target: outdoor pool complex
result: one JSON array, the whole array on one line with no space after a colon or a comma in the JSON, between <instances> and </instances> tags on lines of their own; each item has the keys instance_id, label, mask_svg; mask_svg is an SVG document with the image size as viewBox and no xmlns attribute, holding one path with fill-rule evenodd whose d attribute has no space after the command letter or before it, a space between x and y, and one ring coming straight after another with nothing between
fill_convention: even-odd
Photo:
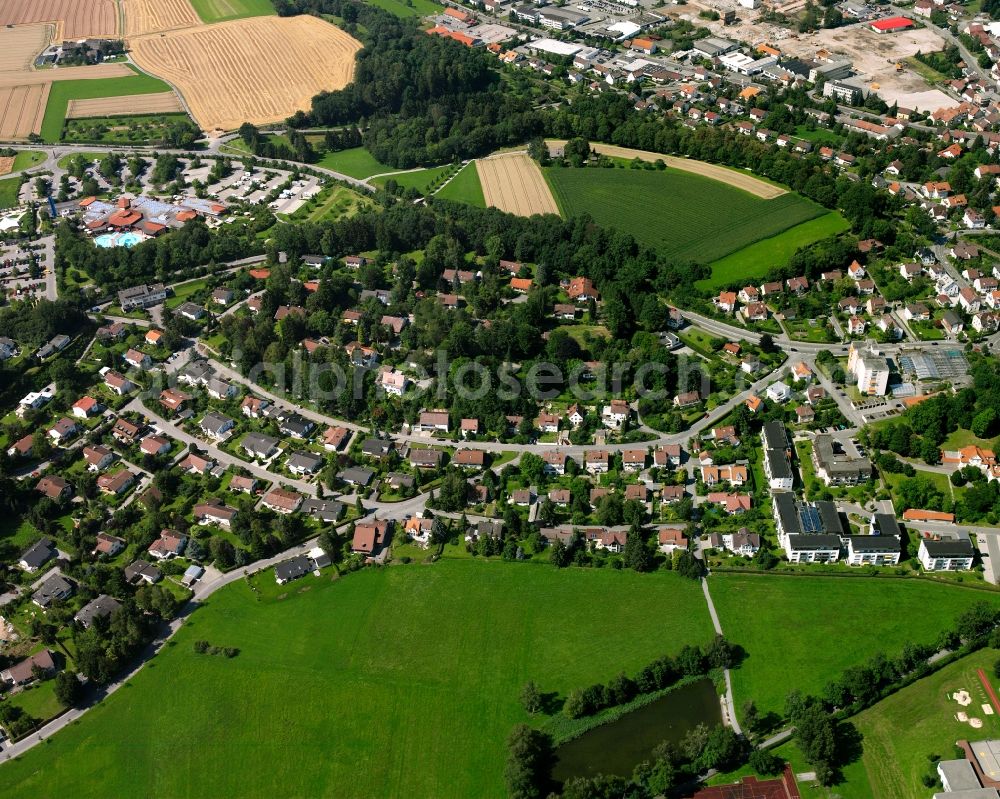
<instances>
[{"instance_id":1,"label":"outdoor pool complex","mask_svg":"<svg viewBox=\"0 0 1000 799\"><path fill-rule=\"evenodd\" d=\"M131 247L138 243L142 242L145 238L142 234L130 231L130 232L111 234L102 234L95 238L95 244L100 247L104 248L121 247Z\"/></svg>"}]
</instances>

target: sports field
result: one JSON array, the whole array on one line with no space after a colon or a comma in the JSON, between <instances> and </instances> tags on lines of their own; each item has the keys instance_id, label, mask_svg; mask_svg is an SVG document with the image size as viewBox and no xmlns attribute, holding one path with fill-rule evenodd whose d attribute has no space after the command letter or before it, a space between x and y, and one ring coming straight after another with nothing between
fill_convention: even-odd
<instances>
[{"instance_id":1,"label":"sports field","mask_svg":"<svg viewBox=\"0 0 1000 799\"><path fill-rule=\"evenodd\" d=\"M558 214L559 210L537 163L524 153L508 153L481 159L477 162L477 169L486 205L506 212L524 216L536 214Z\"/></svg>"},{"instance_id":2,"label":"sports field","mask_svg":"<svg viewBox=\"0 0 1000 799\"><path fill-rule=\"evenodd\" d=\"M260 124L281 121L296 111L310 107L312 97L321 91L343 88L353 77L355 53L362 48L360 43L336 26L310 15L291 17L263 16L136 37L130 40L133 57L140 68L171 82L181 93L197 123L206 131L235 129L245 122Z\"/></svg>"},{"instance_id":3,"label":"sports field","mask_svg":"<svg viewBox=\"0 0 1000 799\"><path fill-rule=\"evenodd\" d=\"M897 799L901 797L925 797L931 793L922 785L921 778L932 770L927 755L935 754L945 759L955 758L953 743L958 739L979 740L1000 737L1000 714L985 714L983 707L990 701L976 671L982 667L996 691L998 682L992 675L992 667L999 654L996 650L987 649L974 653L911 685L875 705L852 719L863 737L863 769L871 788L869 794L850 786L850 773L846 785L836 787L845 799L852 799L871 796L875 799ZM983 726L977 729L955 717L961 712L983 721ZM971 703L963 707L952 696L962 690L968 692Z\"/></svg>"},{"instance_id":4,"label":"sports field","mask_svg":"<svg viewBox=\"0 0 1000 799\"><path fill-rule=\"evenodd\" d=\"M933 643L941 632L952 627L957 616L973 602L984 599L1000 603L998 594L916 580L808 576L744 575L717 573L711 577L711 592L725 634L748 651L749 657L732 675L737 709L748 699L753 699L762 712L782 713L786 695L795 688L808 693L819 693L831 677L879 652L895 656L906 642Z\"/></svg>"},{"instance_id":5,"label":"sports field","mask_svg":"<svg viewBox=\"0 0 1000 799\"><path fill-rule=\"evenodd\" d=\"M698 287L713 291L721 287L740 281L764 276L773 269L784 266L799 248L849 229L849 223L839 213L834 211L794 226L783 232L756 242L712 263L712 277L695 283Z\"/></svg>"},{"instance_id":6,"label":"sports field","mask_svg":"<svg viewBox=\"0 0 1000 799\"><path fill-rule=\"evenodd\" d=\"M269 574L259 596L239 581L210 598L162 653L122 689L76 723L13 763L0 764L0 797L48 796L291 797L500 797L503 790L504 739L513 724L527 718L518 701L519 688L531 678L545 691L559 692L639 668L657 655L711 640L711 625L699 584L672 573L640 574L608 570L558 570L543 564L512 564L464 560L360 572L335 581L310 576L279 590ZM235 659L193 653L194 640L241 649ZM279 601L266 598L285 590L291 595Z\"/></svg>"},{"instance_id":7,"label":"sports field","mask_svg":"<svg viewBox=\"0 0 1000 799\"><path fill-rule=\"evenodd\" d=\"M54 143L59 141L70 102L76 100L150 94L170 91L170 87L162 81L148 75L135 73L128 69L128 76L101 80L61 80L53 83L45 110L45 114L41 127L41 136L46 142Z\"/></svg>"},{"instance_id":8,"label":"sports field","mask_svg":"<svg viewBox=\"0 0 1000 799\"><path fill-rule=\"evenodd\" d=\"M441 199L461 202L479 207L487 207L482 186L478 173L477 162L473 161L465 166L450 182L434 195Z\"/></svg>"},{"instance_id":9,"label":"sports field","mask_svg":"<svg viewBox=\"0 0 1000 799\"><path fill-rule=\"evenodd\" d=\"M794 193L785 192L772 199L763 199L726 183L694 173L672 169L657 171L641 169L548 167L544 171L563 216L570 217L588 213L597 223L629 233L639 241L674 259L710 263L760 240L777 234L826 213L822 207Z\"/></svg>"}]
</instances>

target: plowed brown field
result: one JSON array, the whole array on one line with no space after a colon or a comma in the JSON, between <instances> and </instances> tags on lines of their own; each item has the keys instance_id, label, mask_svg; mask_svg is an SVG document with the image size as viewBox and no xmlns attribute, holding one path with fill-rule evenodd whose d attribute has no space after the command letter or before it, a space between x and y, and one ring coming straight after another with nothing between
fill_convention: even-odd
<instances>
[{"instance_id":1,"label":"plowed brown field","mask_svg":"<svg viewBox=\"0 0 1000 799\"><path fill-rule=\"evenodd\" d=\"M1 0L0 5L0 26L45 22L57 22L56 38L60 40L93 37L113 37L119 35L117 6L113 0Z\"/></svg>"},{"instance_id":2,"label":"plowed brown field","mask_svg":"<svg viewBox=\"0 0 1000 799\"><path fill-rule=\"evenodd\" d=\"M558 208L538 165L526 154L513 153L494 156L477 161L477 168L486 204L510 213L527 216L534 214L559 214Z\"/></svg>"},{"instance_id":3,"label":"plowed brown field","mask_svg":"<svg viewBox=\"0 0 1000 799\"><path fill-rule=\"evenodd\" d=\"M132 56L142 69L169 82L179 90L199 125L205 130L238 128L244 121L260 124L281 121L298 110L308 110L313 96L321 91L342 88L350 82L354 69L354 57L362 44L335 26L311 15L292 17L258 17L138 37L130 40Z\"/></svg>"},{"instance_id":4,"label":"plowed brown field","mask_svg":"<svg viewBox=\"0 0 1000 799\"><path fill-rule=\"evenodd\" d=\"M124 0L125 34L128 38L145 34L198 26L202 24L200 19L188 0Z\"/></svg>"},{"instance_id":5,"label":"plowed brown field","mask_svg":"<svg viewBox=\"0 0 1000 799\"><path fill-rule=\"evenodd\" d=\"M38 23L40 24L21 25L10 28L0 28L0 72L13 71L24 71L31 68L35 58L48 44L52 39L55 29L55 25L50 23Z\"/></svg>"},{"instance_id":6,"label":"plowed brown field","mask_svg":"<svg viewBox=\"0 0 1000 799\"><path fill-rule=\"evenodd\" d=\"M174 92L159 92L149 94L76 100L69 100L66 117L71 119L80 118L143 114L156 114L182 112L184 108Z\"/></svg>"},{"instance_id":7,"label":"plowed brown field","mask_svg":"<svg viewBox=\"0 0 1000 799\"><path fill-rule=\"evenodd\" d=\"M31 85L0 87L0 138L17 139L25 138L32 132L39 134L51 83L38 83Z\"/></svg>"}]
</instances>

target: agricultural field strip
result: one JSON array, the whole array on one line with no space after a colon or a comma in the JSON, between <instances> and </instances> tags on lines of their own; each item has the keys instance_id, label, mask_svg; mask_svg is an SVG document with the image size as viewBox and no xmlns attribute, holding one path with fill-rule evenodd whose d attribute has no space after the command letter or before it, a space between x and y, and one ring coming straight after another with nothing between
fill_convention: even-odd
<instances>
[{"instance_id":1,"label":"agricultural field strip","mask_svg":"<svg viewBox=\"0 0 1000 799\"><path fill-rule=\"evenodd\" d=\"M523 215L538 213L558 214L559 210L538 165L525 154L506 154L483 159L478 162L478 170L486 204L508 212Z\"/></svg>"},{"instance_id":2,"label":"agricultural field strip","mask_svg":"<svg viewBox=\"0 0 1000 799\"><path fill-rule=\"evenodd\" d=\"M48 84L59 81L115 78L130 77L136 74L128 65L121 63L110 63L94 65L52 68L47 70L23 72L11 71L0 72L0 88L39 84Z\"/></svg>"},{"instance_id":3,"label":"agricultural field strip","mask_svg":"<svg viewBox=\"0 0 1000 799\"><path fill-rule=\"evenodd\" d=\"M45 83L26 86L0 87L0 138L25 138L31 133L39 133L50 90L51 84Z\"/></svg>"},{"instance_id":4,"label":"agricultural field strip","mask_svg":"<svg viewBox=\"0 0 1000 799\"><path fill-rule=\"evenodd\" d=\"M183 112L183 106L173 91L127 96L70 100L67 109L66 119L127 115L171 113Z\"/></svg>"},{"instance_id":5,"label":"agricultural field strip","mask_svg":"<svg viewBox=\"0 0 1000 799\"><path fill-rule=\"evenodd\" d=\"M591 143L591 148L598 153L614 157L629 159L639 158L640 160L652 162L661 160L669 167L714 179L740 189L762 199L773 199L789 192L785 189L759 179L750 174L706 162L670 156L654 152L621 147L599 143ZM566 144L565 140L546 140L549 145L560 146Z\"/></svg>"},{"instance_id":6,"label":"agricultural field strip","mask_svg":"<svg viewBox=\"0 0 1000 799\"><path fill-rule=\"evenodd\" d=\"M119 35L119 15L116 0L4 0L0 5L0 26L39 23L56 23L55 40L112 37Z\"/></svg>"},{"instance_id":7,"label":"agricultural field strip","mask_svg":"<svg viewBox=\"0 0 1000 799\"><path fill-rule=\"evenodd\" d=\"M7 175L12 171L16 156L8 156L6 157L0 157L0 176Z\"/></svg>"},{"instance_id":8,"label":"agricultural field strip","mask_svg":"<svg viewBox=\"0 0 1000 799\"><path fill-rule=\"evenodd\" d=\"M123 0L123 8L125 23L125 35L127 39L137 36L179 29L202 26L201 20L188 0Z\"/></svg>"},{"instance_id":9,"label":"agricultural field strip","mask_svg":"<svg viewBox=\"0 0 1000 799\"><path fill-rule=\"evenodd\" d=\"M257 17L138 37L131 40L133 58L142 69L168 81L179 90L199 125L204 129L234 129L246 121L260 124L281 121L296 110L308 108L312 97L320 91L341 88L349 83L353 74L355 53L362 47L360 43L335 26L312 16L292 17Z\"/></svg>"},{"instance_id":10,"label":"agricultural field strip","mask_svg":"<svg viewBox=\"0 0 1000 799\"><path fill-rule=\"evenodd\" d=\"M544 171L561 210L567 217L588 213L600 224L627 232L646 245L655 247L666 256L708 263L823 214L825 209L793 193L786 193L774 199L764 200L717 180L678 170L664 172L643 170L551 167Z\"/></svg>"},{"instance_id":11,"label":"agricultural field strip","mask_svg":"<svg viewBox=\"0 0 1000 799\"><path fill-rule=\"evenodd\" d=\"M52 39L55 31L55 26L51 23L40 23L0 29L0 72L22 72L30 70L37 55L42 52Z\"/></svg>"}]
</instances>

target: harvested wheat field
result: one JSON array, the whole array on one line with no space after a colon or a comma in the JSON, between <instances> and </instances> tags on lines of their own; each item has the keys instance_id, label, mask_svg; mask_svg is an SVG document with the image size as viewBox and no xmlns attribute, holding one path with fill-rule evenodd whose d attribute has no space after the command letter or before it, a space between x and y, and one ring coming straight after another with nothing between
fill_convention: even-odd
<instances>
[{"instance_id":1,"label":"harvested wheat field","mask_svg":"<svg viewBox=\"0 0 1000 799\"><path fill-rule=\"evenodd\" d=\"M526 216L534 214L559 213L556 203L538 165L528 155L513 153L489 157L476 162L486 205L511 213Z\"/></svg>"},{"instance_id":2,"label":"harvested wheat field","mask_svg":"<svg viewBox=\"0 0 1000 799\"><path fill-rule=\"evenodd\" d=\"M124 0L125 34L127 38L156 32L200 26L202 23L189 0Z\"/></svg>"},{"instance_id":3,"label":"harvested wheat field","mask_svg":"<svg viewBox=\"0 0 1000 799\"><path fill-rule=\"evenodd\" d=\"M43 22L58 23L55 36L58 40L94 37L113 37L118 35L118 10L114 0L1 0L0 5L0 25L18 25Z\"/></svg>"},{"instance_id":4,"label":"harvested wheat field","mask_svg":"<svg viewBox=\"0 0 1000 799\"><path fill-rule=\"evenodd\" d=\"M16 156L6 156L4 157L0 157L0 176L7 175L12 171Z\"/></svg>"},{"instance_id":5,"label":"harvested wheat field","mask_svg":"<svg viewBox=\"0 0 1000 799\"><path fill-rule=\"evenodd\" d=\"M17 71L27 71L32 67L35 57L47 47L55 32L55 25L50 23L21 25L10 28L0 28L0 72Z\"/></svg>"},{"instance_id":6,"label":"harvested wheat field","mask_svg":"<svg viewBox=\"0 0 1000 799\"><path fill-rule=\"evenodd\" d=\"M769 183L756 177L749 173L701 161L670 156L654 152L634 149L599 143L591 143L591 149L599 154L630 160L636 158L645 161L663 160L668 167L714 179L745 191L763 199L772 199L787 193L786 189ZM566 140L545 140L551 149L560 149L566 144Z\"/></svg>"},{"instance_id":7,"label":"harvested wheat field","mask_svg":"<svg viewBox=\"0 0 1000 799\"><path fill-rule=\"evenodd\" d=\"M283 120L298 110L308 110L313 96L321 91L343 88L352 80L355 55L362 45L338 27L312 16L304 15L293 17L258 17L134 38L130 43L133 58L142 69L169 82L179 90L198 124L205 130L232 130L244 123L264 124Z\"/></svg>"},{"instance_id":8,"label":"harvested wheat field","mask_svg":"<svg viewBox=\"0 0 1000 799\"><path fill-rule=\"evenodd\" d=\"M66 118L70 119L127 115L173 113L185 111L175 92L158 92L154 93L126 96L85 99L73 99L68 102Z\"/></svg>"},{"instance_id":9,"label":"harvested wheat field","mask_svg":"<svg viewBox=\"0 0 1000 799\"><path fill-rule=\"evenodd\" d=\"M18 139L25 138L31 133L39 133L50 89L51 83L37 83L39 84L4 87L0 86L0 138L9 139Z\"/></svg>"},{"instance_id":10,"label":"harvested wheat field","mask_svg":"<svg viewBox=\"0 0 1000 799\"><path fill-rule=\"evenodd\" d=\"M106 63L94 65L65 67L25 72L0 72L0 88L7 88L17 86L49 84L55 81L96 79L131 77L137 74L124 63Z\"/></svg>"}]
</instances>

